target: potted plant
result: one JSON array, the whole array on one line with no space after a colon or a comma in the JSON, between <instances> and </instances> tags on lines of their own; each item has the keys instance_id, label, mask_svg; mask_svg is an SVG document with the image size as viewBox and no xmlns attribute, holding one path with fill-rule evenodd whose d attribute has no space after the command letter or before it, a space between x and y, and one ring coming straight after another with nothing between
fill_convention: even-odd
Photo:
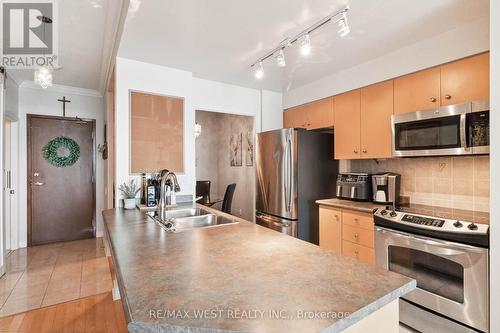
<instances>
[{"instance_id":1,"label":"potted plant","mask_svg":"<svg viewBox=\"0 0 500 333\"><path fill-rule=\"evenodd\" d=\"M125 183L122 183L119 187L119 189L122 193L124 197L124 208L127 209L135 209L136 204L136 200L135 198L137 194L140 190L136 185L134 181L135 180L130 179L129 184Z\"/></svg>"}]
</instances>

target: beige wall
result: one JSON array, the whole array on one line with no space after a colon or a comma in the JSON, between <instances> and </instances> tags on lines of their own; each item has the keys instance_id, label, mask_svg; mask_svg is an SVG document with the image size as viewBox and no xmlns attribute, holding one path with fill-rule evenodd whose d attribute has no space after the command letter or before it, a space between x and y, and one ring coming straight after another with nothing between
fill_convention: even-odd
<instances>
[{"instance_id":1,"label":"beige wall","mask_svg":"<svg viewBox=\"0 0 500 333\"><path fill-rule=\"evenodd\" d=\"M196 140L196 180L211 180L211 197L212 201L223 198L227 185L231 183L237 183L233 200L232 211L233 215L240 215L240 209L242 218L253 221L254 211L254 166L246 166L245 152L247 147L245 137L247 132L254 133L254 117L203 111L196 111L196 122L202 126L202 133ZM234 167L230 166L229 142L231 134L238 134L243 133L242 150L242 167Z\"/></svg>"},{"instance_id":2,"label":"beige wall","mask_svg":"<svg viewBox=\"0 0 500 333\"><path fill-rule=\"evenodd\" d=\"M414 158L379 160L351 160L351 171L375 173L380 172L395 172L402 175L401 193L405 196L409 196L412 203L422 204L487 212L489 211L489 157L485 156L465 157Z\"/></svg>"}]
</instances>

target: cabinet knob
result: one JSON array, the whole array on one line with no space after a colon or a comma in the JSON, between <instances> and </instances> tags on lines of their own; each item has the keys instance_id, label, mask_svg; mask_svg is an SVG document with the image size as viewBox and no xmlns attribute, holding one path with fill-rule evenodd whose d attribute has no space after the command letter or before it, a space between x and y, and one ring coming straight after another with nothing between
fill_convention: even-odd
<instances>
[{"instance_id":1,"label":"cabinet knob","mask_svg":"<svg viewBox=\"0 0 500 333\"><path fill-rule=\"evenodd\" d=\"M352 151L356 154L358 154L358 150L356 149L355 149Z\"/></svg>"},{"instance_id":2,"label":"cabinet knob","mask_svg":"<svg viewBox=\"0 0 500 333\"><path fill-rule=\"evenodd\" d=\"M339 220L339 216L338 215L334 215L336 220Z\"/></svg>"},{"instance_id":3,"label":"cabinet knob","mask_svg":"<svg viewBox=\"0 0 500 333\"><path fill-rule=\"evenodd\" d=\"M353 236L357 239L359 238L359 234L357 233Z\"/></svg>"},{"instance_id":4,"label":"cabinet knob","mask_svg":"<svg viewBox=\"0 0 500 333\"><path fill-rule=\"evenodd\" d=\"M367 150L365 149L362 150L363 153L367 153Z\"/></svg>"},{"instance_id":5,"label":"cabinet knob","mask_svg":"<svg viewBox=\"0 0 500 333\"><path fill-rule=\"evenodd\" d=\"M447 94L446 96L445 94L445 99L450 100L451 99L451 95Z\"/></svg>"},{"instance_id":6,"label":"cabinet knob","mask_svg":"<svg viewBox=\"0 0 500 333\"><path fill-rule=\"evenodd\" d=\"M434 97L431 97L430 100L433 104L434 103L438 100Z\"/></svg>"},{"instance_id":7,"label":"cabinet knob","mask_svg":"<svg viewBox=\"0 0 500 333\"><path fill-rule=\"evenodd\" d=\"M354 252L357 257L359 253L359 252L360 251L356 250Z\"/></svg>"}]
</instances>

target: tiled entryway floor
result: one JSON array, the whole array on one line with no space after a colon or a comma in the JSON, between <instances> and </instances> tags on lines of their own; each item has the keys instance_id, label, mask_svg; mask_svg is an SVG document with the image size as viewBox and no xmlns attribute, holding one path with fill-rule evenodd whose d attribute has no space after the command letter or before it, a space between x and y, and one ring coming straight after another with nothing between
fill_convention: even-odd
<instances>
[{"instance_id":1,"label":"tiled entryway floor","mask_svg":"<svg viewBox=\"0 0 500 333\"><path fill-rule=\"evenodd\" d=\"M112 290L111 275L107 258L105 254L103 242L101 238L90 239L58 243L27 248L12 251L6 258L6 273L0 280L0 317L69 301Z\"/></svg>"}]
</instances>

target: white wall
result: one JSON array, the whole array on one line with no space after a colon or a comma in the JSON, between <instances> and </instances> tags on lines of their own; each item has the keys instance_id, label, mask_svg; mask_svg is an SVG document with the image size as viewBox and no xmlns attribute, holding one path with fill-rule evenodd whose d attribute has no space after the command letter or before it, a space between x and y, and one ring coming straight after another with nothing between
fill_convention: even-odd
<instances>
[{"instance_id":1,"label":"white wall","mask_svg":"<svg viewBox=\"0 0 500 333\"><path fill-rule=\"evenodd\" d=\"M14 121L18 120L19 104L19 85L7 74L7 78L5 86L6 87L5 96L5 115L12 119Z\"/></svg>"},{"instance_id":2,"label":"white wall","mask_svg":"<svg viewBox=\"0 0 500 333\"><path fill-rule=\"evenodd\" d=\"M184 71L166 67L118 57L116 64L116 93L115 98L116 108L115 112L116 140L116 187L129 179L129 163L130 159L129 148L129 90L135 90L165 95L181 97L185 98L184 134L184 146L185 172L177 176L181 187L181 194L195 194L195 143L194 136L195 110L200 110L255 116L256 131L260 131L261 103L266 103L261 107L265 113L263 117L262 128L269 129L282 127L282 119L281 94L262 91L264 97L261 101L261 91L193 77L191 72ZM121 194L117 192L116 204L120 205Z\"/></svg>"},{"instance_id":3,"label":"white wall","mask_svg":"<svg viewBox=\"0 0 500 333\"><path fill-rule=\"evenodd\" d=\"M490 106L492 111L490 114L490 144L492 148L490 151L490 200L491 204L490 217L490 300L490 332L500 332L500 256L500 214L500 180L500 2L496 0L491 0L490 5L490 94Z\"/></svg>"},{"instance_id":4,"label":"white wall","mask_svg":"<svg viewBox=\"0 0 500 333\"><path fill-rule=\"evenodd\" d=\"M76 117L87 118L96 120L96 145L103 142L104 110L102 97L79 94L76 89L66 90L61 90L57 88L50 88L46 90L36 87L31 84L23 83L20 88L19 99L19 177L18 181L19 187L19 247L27 247L27 130L26 126L27 114L36 114L62 116L62 108L61 103L56 100L64 95L72 102L66 106L66 115L69 117ZM104 184L103 161L101 155L96 155L96 206L97 236L102 236L103 226L101 213L103 209L104 199Z\"/></svg>"},{"instance_id":5,"label":"white wall","mask_svg":"<svg viewBox=\"0 0 500 333\"><path fill-rule=\"evenodd\" d=\"M423 41L414 44L370 61L334 74L284 93L283 102L285 108L301 104L326 97L406 74L485 51L489 50L489 19L481 19L470 23Z\"/></svg>"}]
</instances>

